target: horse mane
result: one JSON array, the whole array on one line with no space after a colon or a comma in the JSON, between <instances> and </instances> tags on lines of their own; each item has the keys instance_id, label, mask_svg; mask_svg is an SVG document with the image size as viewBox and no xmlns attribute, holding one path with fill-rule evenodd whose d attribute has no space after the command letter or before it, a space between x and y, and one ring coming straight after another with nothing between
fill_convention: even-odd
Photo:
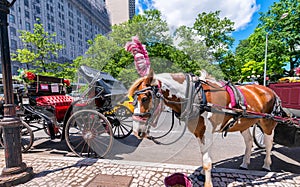
<instances>
[{"instance_id":1,"label":"horse mane","mask_svg":"<svg viewBox=\"0 0 300 187\"><path fill-rule=\"evenodd\" d=\"M131 85L131 86L128 91L128 96L133 96L135 91L136 91L140 84L144 81L146 77L142 77L138 79Z\"/></svg>"},{"instance_id":2,"label":"horse mane","mask_svg":"<svg viewBox=\"0 0 300 187\"><path fill-rule=\"evenodd\" d=\"M216 84L220 86L222 86L222 84L214 77L208 73L207 72L207 71L203 69L198 71L200 71L200 80L208 81Z\"/></svg>"}]
</instances>

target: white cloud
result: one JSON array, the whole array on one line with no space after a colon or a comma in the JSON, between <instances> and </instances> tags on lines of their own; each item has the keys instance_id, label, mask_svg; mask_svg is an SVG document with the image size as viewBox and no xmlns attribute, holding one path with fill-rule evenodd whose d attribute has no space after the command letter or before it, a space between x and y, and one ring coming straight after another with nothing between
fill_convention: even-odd
<instances>
[{"instance_id":1,"label":"white cloud","mask_svg":"<svg viewBox=\"0 0 300 187\"><path fill-rule=\"evenodd\" d=\"M152 0L152 5L150 0L141 0L144 2L148 3L147 6L149 8L155 8L161 11L161 12L166 19L169 25L177 27L183 25L191 26L194 22L198 14L202 12L213 12L219 10L221 11L220 15L222 18L226 17L235 22L234 26L236 30L240 30L247 26L251 21L252 17L255 12L259 10L259 5L256 4L256 0L193 0L189 1L183 0ZM137 0L137 7L141 7L140 0Z\"/></svg>"}]
</instances>

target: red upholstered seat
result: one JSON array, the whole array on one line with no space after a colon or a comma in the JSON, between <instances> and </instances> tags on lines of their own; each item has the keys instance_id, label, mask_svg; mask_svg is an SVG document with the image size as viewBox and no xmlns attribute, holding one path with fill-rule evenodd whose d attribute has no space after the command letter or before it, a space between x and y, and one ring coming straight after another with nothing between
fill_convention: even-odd
<instances>
[{"instance_id":1,"label":"red upholstered seat","mask_svg":"<svg viewBox=\"0 0 300 187\"><path fill-rule=\"evenodd\" d=\"M73 97L64 95L53 95L49 96L41 96L36 98L37 105L40 106L53 106L55 109L55 115L57 119L57 121L61 122L62 121L67 110L73 101Z\"/></svg>"}]
</instances>

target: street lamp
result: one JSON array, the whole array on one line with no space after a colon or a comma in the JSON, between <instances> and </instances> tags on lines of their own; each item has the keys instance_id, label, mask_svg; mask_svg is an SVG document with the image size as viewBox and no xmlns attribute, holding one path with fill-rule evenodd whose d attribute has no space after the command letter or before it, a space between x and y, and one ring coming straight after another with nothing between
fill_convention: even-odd
<instances>
[{"instance_id":1,"label":"street lamp","mask_svg":"<svg viewBox=\"0 0 300 187\"><path fill-rule=\"evenodd\" d=\"M5 104L4 105L4 118L0 120L0 125L3 131L4 148L5 156L5 162L6 164L2 171L0 178L0 186L12 186L30 180L33 174L32 167L27 167L25 163L22 160L21 148L20 127L21 121L16 115L14 103L12 79L11 66L9 46L8 31L8 27L7 16L9 13L9 8L14 4L16 0L12 0L11 3L6 0L0 0L0 40L1 56L4 91Z\"/></svg>"},{"instance_id":2,"label":"street lamp","mask_svg":"<svg viewBox=\"0 0 300 187\"><path fill-rule=\"evenodd\" d=\"M266 86L266 82L267 66L267 55L268 41L268 37L269 33L271 33L274 28L277 24L279 22L275 22L275 24L270 31L266 33L266 37L265 52L265 57L264 70L264 74L263 85ZM279 21L283 19L288 16L288 13L283 13L279 20Z\"/></svg>"}]
</instances>

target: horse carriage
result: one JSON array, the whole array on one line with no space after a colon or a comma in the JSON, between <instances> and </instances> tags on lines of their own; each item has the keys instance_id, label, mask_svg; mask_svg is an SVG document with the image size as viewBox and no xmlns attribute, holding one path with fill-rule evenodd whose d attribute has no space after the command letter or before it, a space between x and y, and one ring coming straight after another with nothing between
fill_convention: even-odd
<instances>
[{"instance_id":1,"label":"horse carriage","mask_svg":"<svg viewBox=\"0 0 300 187\"><path fill-rule=\"evenodd\" d=\"M74 154L81 157L104 157L109 151L112 145L114 139L124 138L130 135L132 131L132 123L131 116L133 111L129 104L124 104L126 99L127 90L121 82L117 80L107 73L101 72L86 66L81 66L78 71L81 83L81 91L80 97L76 99L68 94L71 90L67 87L65 79L45 76L36 76L31 83L26 86L15 87L14 92L17 114L20 118L22 123L20 128L22 151L25 152L31 148L34 140L34 132L42 130L52 139L59 138L66 141L67 145ZM3 133L0 128L0 144L4 146L2 140ZM84 84L85 80L89 84Z\"/></svg>"},{"instance_id":2,"label":"horse carriage","mask_svg":"<svg viewBox=\"0 0 300 187\"><path fill-rule=\"evenodd\" d=\"M209 75L204 71L201 71L201 76L196 76L180 73L166 73L154 75L152 70L148 75L137 80L130 88L128 94L134 97L135 110L133 116L133 133L140 138L148 138L151 134L151 128L154 124L161 111L157 110L162 103L171 108L179 119L186 122L186 126L195 136L199 140L200 150L202 154L203 169L201 173L205 175L205 182L204 186L212 186L211 174L212 162L209 152L213 141L213 133L222 133L224 137L230 132L241 132L246 146L244 158L240 168L247 169L250 163L250 159L253 142L253 136L250 131L250 127L258 123L260 128L264 134L264 141L266 154L262 168L267 171L271 171L271 153L273 136L273 132L277 123L282 123L288 126L299 126L299 118L288 115L281 104L281 100L273 90L265 86L253 84L251 85L234 85L230 82L220 81ZM293 88L291 92L299 103L299 92L295 96Z\"/></svg>"},{"instance_id":3,"label":"horse carriage","mask_svg":"<svg viewBox=\"0 0 300 187\"><path fill-rule=\"evenodd\" d=\"M290 118L279 118L278 123L274 131L274 142L281 145L289 147L300 147L300 83L296 82L290 82L282 81L278 83L272 83L268 86L281 98L283 108L290 116ZM260 148L265 148L264 135L262 130L258 123L253 126L253 135L255 144Z\"/></svg>"}]
</instances>

